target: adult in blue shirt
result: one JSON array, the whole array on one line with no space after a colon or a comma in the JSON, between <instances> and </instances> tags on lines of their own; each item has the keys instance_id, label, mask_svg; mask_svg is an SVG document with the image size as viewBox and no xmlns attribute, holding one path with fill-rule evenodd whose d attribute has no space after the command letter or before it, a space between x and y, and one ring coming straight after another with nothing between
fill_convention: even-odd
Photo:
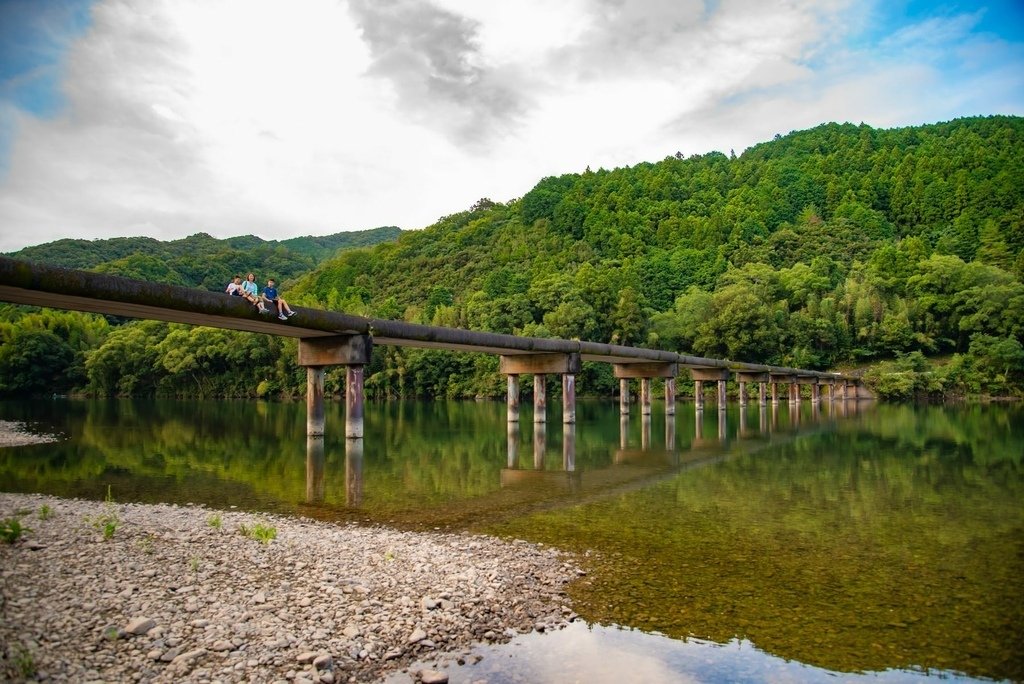
<instances>
[{"instance_id":1,"label":"adult in blue shirt","mask_svg":"<svg viewBox=\"0 0 1024 684\"><path fill-rule=\"evenodd\" d=\"M267 285L264 289L262 295L264 302L271 305L277 309L279 320L284 320L296 314L290 308L286 301L279 297L276 288L274 279L268 279Z\"/></svg>"}]
</instances>

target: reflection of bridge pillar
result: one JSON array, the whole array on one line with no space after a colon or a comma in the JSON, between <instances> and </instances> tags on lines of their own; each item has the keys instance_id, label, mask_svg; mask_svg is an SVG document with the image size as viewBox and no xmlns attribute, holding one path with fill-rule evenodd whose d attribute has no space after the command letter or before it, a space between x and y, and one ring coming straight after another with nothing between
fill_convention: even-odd
<instances>
[{"instance_id":1,"label":"reflection of bridge pillar","mask_svg":"<svg viewBox=\"0 0 1024 684\"><path fill-rule=\"evenodd\" d=\"M534 390L533 394L534 404L534 415L533 419L536 424L546 423L546 374L534 374Z\"/></svg>"},{"instance_id":2,"label":"reflection of bridge pillar","mask_svg":"<svg viewBox=\"0 0 1024 684\"><path fill-rule=\"evenodd\" d=\"M628 378L620 378L620 415L628 415L630 410L629 403L630 405L630 382Z\"/></svg>"},{"instance_id":3,"label":"reflection of bridge pillar","mask_svg":"<svg viewBox=\"0 0 1024 684\"><path fill-rule=\"evenodd\" d=\"M702 409L697 409L695 412L695 440L703 439L703 421L704 413Z\"/></svg>"},{"instance_id":4,"label":"reflection of bridge pillar","mask_svg":"<svg viewBox=\"0 0 1024 684\"><path fill-rule=\"evenodd\" d=\"M674 452L676 447L676 430L675 419L666 420L665 427L665 447L667 451Z\"/></svg>"},{"instance_id":5,"label":"reflection of bridge pillar","mask_svg":"<svg viewBox=\"0 0 1024 684\"><path fill-rule=\"evenodd\" d=\"M812 417L816 422L820 417L820 405L817 400L813 400L811 405L812 409Z\"/></svg>"},{"instance_id":6,"label":"reflection of bridge pillar","mask_svg":"<svg viewBox=\"0 0 1024 684\"><path fill-rule=\"evenodd\" d=\"M520 417L520 390L519 375L510 373L507 377L507 422L518 422Z\"/></svg>"},{"instance_id":7,"label":"reflection of bridge pillar","mask_svg":"<svg viewBox=\"0 0 1024 684\"><path fill-rule=\"evenodd\" d=\"M566 424L563 431L563 469L568 472L573 472L575 468L576 432L576 428L575 424Z\"/></svg>"},{"instance_id":8,"label":"reflection of bridge pillar","mask_svg":"<svg viewBox=\"0 0 1024 684\"><path fill-rule=\"evenodd\" d=\"M620 449L626 449L628 446L629 416L624 414L620 416Z\"/></svg>"},{"instance_id":9,"label":"reflection of bridge pillar","mask_svg":"<svg viewBox=\"0 0 1024 684\"><path fill-rule=\"evenodd\" d=\"M795 382L790 382L788 386L788 400L791 406L797 403L796 395L799 388Z\"/></svg>"},{"instance_id":10,"label":"reflection of bridge pillar","mask_svg":"<svg viewBox=\"0 0 1024 684\"><path fill-rule=\"evenodd\" d=\"M723 407L722 409L718 411L718 439L723 442L727 440L727 413Z\"/></svg>"},{"instance_id":11,"label":"reflection of bridge pillar","mask_svg":"<svg viewBox=\"0 0 1024 684\"><path fill-rule=\"evenodd\" d=\"M646 414L641 416L641 446L642 450L647 450L650 448L652 427L652 420L650 414Z\"/></svg>"},{"instance_id":12,"label":"reflection of bridge pillar","mask_svg":"<svg viewBox=\"0 0 1024 684\"><path fill-rule=\"evenodd\" d=\"M576 420L576 403L575 380L575 375L570 373L562 374L563 424L575 424Z\"/></svg>"},{"instance_id":13,"label":"reflection of bridge pillar","mask_svg":"<svg viewBox=\"0 0 1024 684\"><path fill-rule=\"evenodd\" d=\"M307 408L307 436L323 438L325 426L324 396L325 366L307 366L307 388L306 392Z\"/></svg>"},{"instance_id":14,"label":"reflection of bridge pillar","mask_svg":"<svg viewBox=\"0 0 1024 684\"><path fill-rule=\"evenodd\" d=\"M361 504L363 492L363 479L362 474L363 462L364 442L363 438L348 438L346 442L345 480L346 492L346 505L353 507L357 507Z\"/></svg>"},{"instance_id":15,"label":"reflection of bridge pillar","mask_svg":"<svg viewBox=\"0 0 1024 684\"><path fill-rule=\"evenodd\" d=\"M322 435L307 435L306 487L306 502L311 504L322 503L324 499L325 489L324 469L325 463L325 452L324 439Z\"/></svg>"},{"instance_id":16,"label":"reflection of bridge pillar","mask_svg":"<svg viewBox=\"0 0 1024 684\"><path fill-rule=\"evenodd\" d=\"M741 403L739 410L739 422L738 435L741 439L747 436L748 431L747 428L747 415L748 411L746 403Z\"/></svg>"},{"instance_id":17,"label":"reflection of bridge pillar","mask_svg":"<svg viewBox=\"0 0 1024 684\"><path fill-rule=\"evenodd\" d=\"M507 422L507 468L515 468L518 464L518 455L520 443L520 427L518 422Z\"/></svg>"},{"instance_id":18,"label":"reflection of bridge pillar","mask_svg":"<svg viewBox=\"0 0 1024 684\"><path fill-rule=\"evenodd\" d=\"M534 425L533 445L534 467L537 470L542 470L544 466L544 457L546 449L546 423L540 422Z\"/></svg>"},{"instance_id":19,"label":"reflection of bridge pillar","mask_svg":"<svg viewBox=\"0 0 1024 684\"><path fill-rule=\"evenodd\" d=\"M766 434L769 430L767 420L767 406L763 404L759 408L759 430L761 434Z\"/></svg>"},{"instance_id":20,"label":"reflection of bridge pillar","mask_svg":"<svg viewBox=\"0 0 1024 684\"><path fill-rule=\"evenodd\" d=\"M346 437L363 437L363 368L369 363L372 352L372 338L368 335L340 335L299 339L298 364L307 368L307 435L324 435L324 370L326 366L346 365Z\"/></svg>"},{"instance_id":21,"label":"reflection of bridge pillar","mask_svg":"<svg viewBox=\"0 0 1024 684\"><path fill-rule=\"evenodd\" d=\"M641 379L641 415L646 416L650 416L651 412L651 378L645 377Z\"/></svg>"},{"instance_id":22,"label":"reflection of bridge pillar","mask_svg":"<svg viewBox=\"0 0 1024 684\"><path fill-rule=\"evenodd\" d=\"M676 394L675 377L664 379L665 393L665 412L666 416L674 416L676 412L675 399L676 401Z\"/></svg>"}]
</instances>

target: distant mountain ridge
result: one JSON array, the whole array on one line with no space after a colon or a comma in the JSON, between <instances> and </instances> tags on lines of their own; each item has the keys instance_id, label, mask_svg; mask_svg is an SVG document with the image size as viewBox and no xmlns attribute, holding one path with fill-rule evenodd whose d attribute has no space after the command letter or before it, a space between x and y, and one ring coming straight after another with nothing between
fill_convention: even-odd
<instances>
[{"instance_id":1,"label":"distant mountain ridge","mask_svg":"<svg viewBox=\"0 0 1024 684\"><path fill-rule=\"evenodd\" d=\"M216 290L222 289L232 274L258 271L259 276L287 280L312 269L323 260L333 257L343 250L371 246L396 240L403 232L398 227L387 226L367 230L344 232L321 236L307 236L278 240L266 240L249 234L219 240L205 233L199 233L177 240L163 241L148 237L129 237L91 240L65 239L28 247L6 255L14 258L71 268L99 271L124 276Z\"/></svg>"}]
</instances>

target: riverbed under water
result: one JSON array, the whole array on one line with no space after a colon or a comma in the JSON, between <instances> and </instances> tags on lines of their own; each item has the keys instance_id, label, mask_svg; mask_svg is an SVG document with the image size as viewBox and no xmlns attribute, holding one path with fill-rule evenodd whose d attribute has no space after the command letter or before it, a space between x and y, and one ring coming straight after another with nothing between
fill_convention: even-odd
<instances>
[{"instance_id":1,"label":"riverbed under water","mask_svg":"<svg viewBox=\"0 0 1024 684\"><path fill-rule=\"evenodd\" d=\"M192 503L307 516L329 521L363 521L413 529L462 529L525 539L577 552L588 574L568 589L582 621L556 633L519 636L511 645L480 648L483 661L449 670L453 681L689 681L1024 680L1024 471L1024 411L1019 405L894 406L863 402L718 410L696 413L692 404L680 404L674 421L656 403L652 417L620 419L616 402L579 402L576 428L565 428L554 410L546 426L534 424L527 409L520 424L508 428L502 402L395 402L367 405L365 438L359 446L343 440L343 407L328 406L326 440L306 440L304 405L237 401L54 401L0 403L0 419L26 421L35 430L60 434L61 442L0 450L0 489L102 499L110 486L117 501Z\"/></svg>"}]
</instances>

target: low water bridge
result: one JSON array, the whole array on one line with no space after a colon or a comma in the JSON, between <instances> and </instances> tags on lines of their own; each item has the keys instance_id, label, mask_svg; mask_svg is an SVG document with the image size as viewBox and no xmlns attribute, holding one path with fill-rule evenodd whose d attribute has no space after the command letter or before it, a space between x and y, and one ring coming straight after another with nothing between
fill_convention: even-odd
<instances>
[{"instance_id":1,"label":"low water bridge","mask_svg":"<svg viewBox=\"0 0 1024 684\"><path fill-rule=\"evenodd\" d=\"M620 413L629 415L630 381L640 380L640 413L650 415L652 379L664 379L666 415L675 414L675 381L680 372L688 371L694 381L697 410L704 408L704 383L717 382L717 406L723 411L726 403L726 381L734 376L739 385L741 406L748 403L748 386L757 382L759 404L767 404L769 385L772 404L779 403L779 385L786 387L789 403L800 403L802 385L810 385L812 403L821 401L821 387L826 387L828 401L871 398L858 378L840 374L678 354L674 352L585 341L529 337L441 327L356 316L338 312L295 307L296 316L286 321L260 314L244 299L202 290L57 267L0 257L0 301L36 306L213 327L299 338L298 363L307 369L307 434L324 434L324 374L327 366L346 366L346 438L363 438L363 370L370 361L373 345L391 345L488 353L500 356L499 371L508 377L507 421L519 422L519 375L534 375L534 422L546 421L546 375L561 376L564 424L575 424L575 376L580 372L582 360L610 363L620 383Z\"/></svg>"}]
</instances>

